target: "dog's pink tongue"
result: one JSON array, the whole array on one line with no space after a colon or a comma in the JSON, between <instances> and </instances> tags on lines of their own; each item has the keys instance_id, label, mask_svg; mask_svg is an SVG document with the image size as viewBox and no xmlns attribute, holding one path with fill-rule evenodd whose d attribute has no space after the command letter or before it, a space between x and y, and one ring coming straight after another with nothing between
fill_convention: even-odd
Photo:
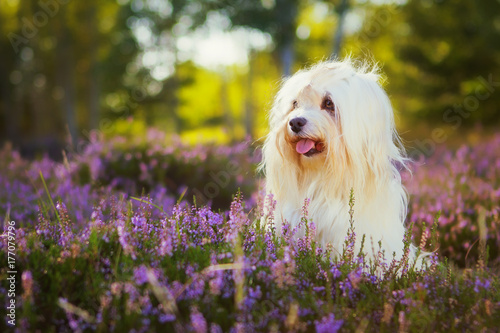
<instances>
[{"instance_id":1,"label":"dog's pink tongue","mask_svg":"<svg viewBox=\"0 0 500 333\"><path fill-rule=\"evenodd\" d=\"M296 151L301 154L307 153L310 150L315 146L315 142L309 139L302 139L296 143Z\"/></svg>"}]
</instances>

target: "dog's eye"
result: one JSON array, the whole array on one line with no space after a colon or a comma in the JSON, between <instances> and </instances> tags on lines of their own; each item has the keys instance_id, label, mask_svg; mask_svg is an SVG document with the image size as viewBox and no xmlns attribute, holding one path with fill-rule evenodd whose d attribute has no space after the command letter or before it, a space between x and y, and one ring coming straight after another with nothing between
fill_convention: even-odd
<instances>
[{"instance_id":1,"label":"dog's eye","mask_svg":"<svg viewBox=\"0 0 500 333\"><path fill-rule=\"evenodd\" d=\"M325 97L322 102L321 108L328 111L335 111L335 105L331 99L330 97Z\"/></svg>"},{"instance_id":2,"label":"dog's eye","mask_svg":"<svg viewBox=\"0 0 500 333\"><path fill-rule=\"evenodd\" d=\"M293 109L297 108L298 104L298 103L295 99L292 103L292 109Z\"/></svg>"}]
</instances>

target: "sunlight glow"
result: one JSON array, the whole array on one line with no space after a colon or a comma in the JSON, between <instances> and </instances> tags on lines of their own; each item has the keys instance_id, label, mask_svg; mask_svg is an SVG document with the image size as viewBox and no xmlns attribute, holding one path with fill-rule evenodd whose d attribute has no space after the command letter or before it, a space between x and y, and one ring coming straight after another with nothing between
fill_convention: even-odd
<instances>
[{"instance_id":1,"label":"sunlight glow","mask_svg":"<svg viewBox=\"0 0 500 333\"><path fill-rule=\"evenodd\" d=\"M227 17L218 13L210 13L204 25L193 31L189 30L192 23L189 17L182 17L174 27L172 35L164 36L154 36L151 28L152 22L146 18L130 17L127 23L132 30L137 41L143 52L139 59L139 65L149 70L152 77L156 80L161 81L173 74L176 61L181 62L191 60L198 65L211 70L220 70L225 67L234 65L241 66L247 66L250 52L264 50L272 46L272 40L270 35L254 29L240 27L234 28ZM155 2L151 1L150 5Z\"/></svg>"},{"instance_id":2,"label":"sunlight glow","mask_svg":"<svg viewBox=\"0 0 500 333\"><path fill-rule=\"evenodd\" d=\"M201 32L196 32L192 35L179 38L177 45L179 52L179 60L183 61L190 59L202 66L211 69L217 69L222 66L239 65L246 65L248 61L248 53L252 50L261 50L266 48L271 44L271 40L270 36L253 30L240 28L229 32L219 31Z\"/></svg>"},{"instance_id":3,"label":"sunlight glow","mask_svg":"<svg viewBox=\"0 0 500 333\"><path fill-rule=\"evenodd\" d=\"M227 17L213 12L207 19L205 25L197 29L192 33L186 34L178 38L177 45L179 54L178 55L180 61L192 60L199 65L211 69L217 69L224 66L237 65L246 65L248 61L248 54L253 50L262 50L268 48L272 43L271 37L267 34L253 29L237 27L231 29L230 22Z\"/></svg>"}]
</instances>

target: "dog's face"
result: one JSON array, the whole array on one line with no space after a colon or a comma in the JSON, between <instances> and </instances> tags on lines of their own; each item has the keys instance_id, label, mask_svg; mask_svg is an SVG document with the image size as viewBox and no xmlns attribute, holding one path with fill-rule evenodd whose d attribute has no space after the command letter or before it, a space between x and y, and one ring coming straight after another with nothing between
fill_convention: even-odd
<instances>
[{"instance_id":1,"label":"dog's face","mask_svg":"<svg viewBox=\"0 0 500 333\"><path fill-rule=\"evenodd\" d=\"M368 174L379 175L392 165L393 160L401 160L400 150L393 141L398 139L394 129L393 111L387 95L377 82L379 77L375 72L356 68L348 61L322 63L308 70L301 71L285 81L277 95L275 102L270 114L270 132L264 153L267 160L272 160L276 156L281 156L285 163L295 163L300 169L321 167L340 176L348 169L354 177L364 177ZM268 146L274 146L274 151Z\"/></svg>"},{"instance_id":2,"label":"dog's face","mask_svg":"<svg viewBox=\"0 0 500 333\"><path fill-rule=\"evenodd\" d=\"M323 83L311 81L294 94L295 98L291 102L290 109L285 118L285 138L291 149L295 151L299 156L303 156L307 158L317 158L327 153L326 147L330 144L330 139L337 137L340 133L340 125L335 103L332 94Z\"/></svg>"}]
</instances>

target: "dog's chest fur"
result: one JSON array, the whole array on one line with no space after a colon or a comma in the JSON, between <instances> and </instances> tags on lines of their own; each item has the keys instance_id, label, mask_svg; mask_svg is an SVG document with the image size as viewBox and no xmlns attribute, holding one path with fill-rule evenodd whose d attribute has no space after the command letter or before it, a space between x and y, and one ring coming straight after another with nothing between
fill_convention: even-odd
<instances>
[{"instance_id":1,"label":"dog's chest fur","mask_svg":"<svg viewBox=\"0 0 500 333\"><path fill-rule=\"evenodd\" d=\"M298 225L304 214L305 199L308 198L307 213L307 219L309 223L314 223L316 228L316 238L324 248L329 242L337 253L341 254L350 224L349 205L349 195L350 189L346 188L340 193L325 190L329 185L326 179L319 179L303 185L288 183L289 190L279 191L280 195L276 197L277 203L275 218L276 226L280 229L285 220L294 228ZM370 256L378 250L378 242L381 241L386 252L386 256L391 257L393 251L401 256L401 242L404 235L404 228L400 220L400 210L401 202L397 183L393 183L378 191L377 195L367 197L360 194L356 197L353 217L357 248L359 250L363 233L365 237L364 252ZM304 235L305 228L301 228L295 236L300 237Z\"/></svg>"}]
</instances>

